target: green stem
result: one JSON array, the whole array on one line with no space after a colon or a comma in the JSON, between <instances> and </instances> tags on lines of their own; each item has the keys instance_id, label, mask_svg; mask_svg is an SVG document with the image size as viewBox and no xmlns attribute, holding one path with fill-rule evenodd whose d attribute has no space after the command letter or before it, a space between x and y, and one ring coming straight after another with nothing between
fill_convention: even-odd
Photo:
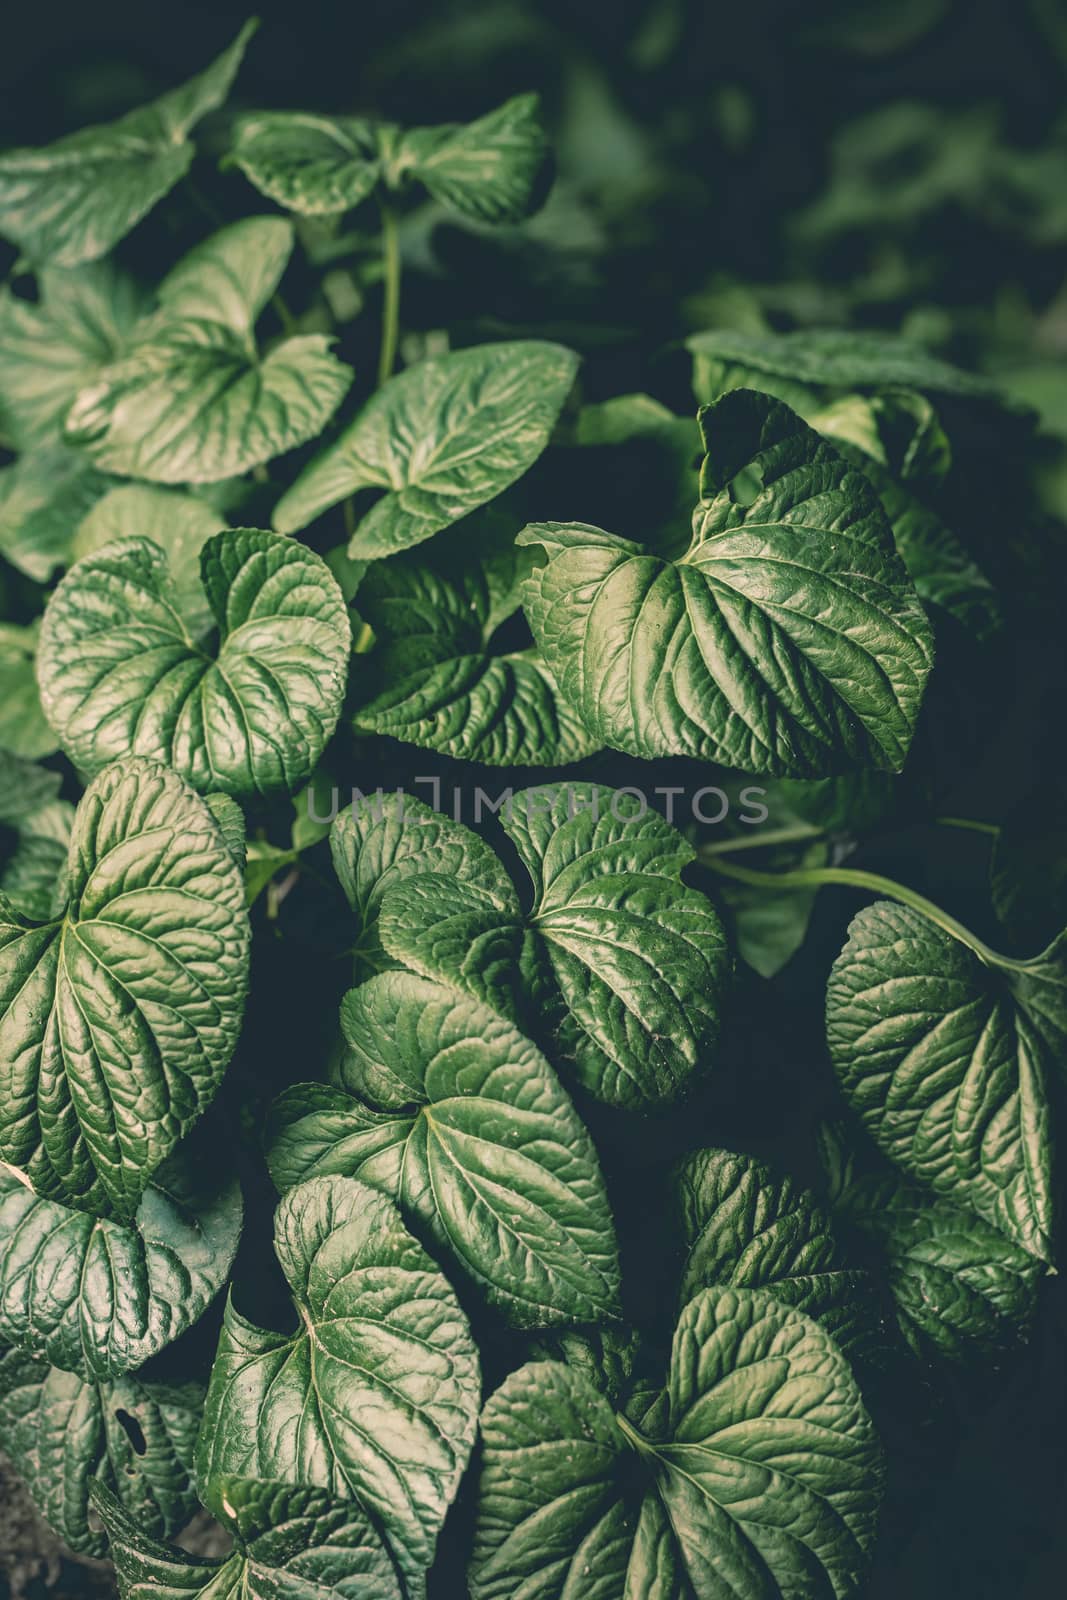
<instances>
[{"instance_id":1,"label":"green stem","mask_svg":"<svg viewBox=\"0 0 1067 1600\"><path fill-rule=\"evenodd\" d=\"M784 844L817 839L824 836L822 830L806 825L798 825L765 831L758 831L750 835L735 837L701 846L701 856L731 854L755 848L767 848Z\"/></svg>"},{"instance_id":2,"label":"green stem","mask_svg":"<svg viewBox=\"0 0 1067 1600\"><path fill-rule=\"evenodd\" d=\"M939 816L934 819L936 825L980 833L994 838L998 837L1001 830L998 825L975 819L952 816Z\"/></svg>"},{"instance_id":3,"label":"green stem","mask_svg":"<svg viewBox=\"0 0 1067 1600\"><path fill-rule=\"evenodd\" d=\"M384 384L392 374L395 363L398 339L401 267L397 221L395 212L388 202L383 201L381 205L383 270L384 274L384 295L381 345L378 372L378 386Z\"/></svg>"},{"instance_id":4,"label":"green stem","mask_svg":"<svg viewBox=\"0 0 1067 1600\"><path fill-rule=\"evenodd\" d=\"M650 1443L628 1420L621 1412L616 1412L616 1421L620 1430L634 1449L643 1457L657 1459L657 1453Z\"/></svg>"},{"instance_id":5,"label":"green stem","mask_svg":"<svg viewBox=\"0 0 1067 1600\"><path fill-rule=\"evenodd\" d=\"M985 964L998 967L1019 965L995 952L952 916L917 892L882 875L858 869L829 867L805 869L774 873L741 867L709 855L701 848L698 858L713 871L725 877L756 887L788 891L796 891L833 885L868 891L896 901L915 910L970 949Z\"/></svg>"}]
</instances>

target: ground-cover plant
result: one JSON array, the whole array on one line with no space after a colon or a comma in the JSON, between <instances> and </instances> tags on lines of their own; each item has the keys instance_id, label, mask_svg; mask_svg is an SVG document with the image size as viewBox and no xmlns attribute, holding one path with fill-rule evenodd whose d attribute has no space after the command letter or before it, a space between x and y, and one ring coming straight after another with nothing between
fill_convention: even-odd
<instances>
[{"instance_id":1,"label":"ground-cover plant","mask_svg":"<svg viewBox=\"0 0 1067 1600\"><path fill-rule=\"evenodd\" d=\"M418 273L420 226L520 231L549 193L550 151L532 94L447 125L230 107L251 24L201 76L119 120L0 158L0 233L16 250L0 305L0 549L10 571L0 664L0 1441L50 1524L75 1552L111 1555L123 1600L185 1594L527 1600L845 1600L867 1584L901 1418L995 1376L1029 1337L1058 1254L1067 931L1060 802L1045 796L1036 835L1021 807L999 819L959 814L945 754L1010 638L1015 600L959 520L955 487L985 429L1026 430L992 383L885 329L682 327L664 361L598 362L598 341L531 324L474 339L439 283L440 316L407 324L403 271ZM989 863L938 894L906 872L914 837L989 849ZM221 1559L173 1543L200 1506L233 1538ZM673 366L689 346L692 396Z\"/></svg>"}]
</instances>

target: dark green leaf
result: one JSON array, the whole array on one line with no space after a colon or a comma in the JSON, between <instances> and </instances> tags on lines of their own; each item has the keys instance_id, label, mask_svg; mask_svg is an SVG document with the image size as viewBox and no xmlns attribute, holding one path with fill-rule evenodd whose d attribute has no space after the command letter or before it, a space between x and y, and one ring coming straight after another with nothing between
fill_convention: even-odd
<instances>
[{"instance_id":1,"label":"dark green leaf","mask_svg":"<svg viewBox=\"0 0 1067 1600\"><path fill-rule=\"evenodd\" d=\"M240 1188L233 1176L222 1173L217 1152L195 1140L154 1172L131 1225L103 1220L34 1195L9 1168L0 1167L0 1232L6 1243L0 1259L0 1338L38 1359L98 1383L137 1369L199 1319L226 1282L236 1253L242 1214Z\"/></svg>"},{"instance_id":2,"label":"dark green leaf","mask_svg":"<svg viewBox=\"0 0 1067 1600\"><path fill-rule=\"evenodd\" d=\"M156 1543L108 1492L94 1489L93 1502L107 1530L121 1600L189 1600L196 1595L208 1600L378 1600L406 1600L395 1569L367 1515L351 1501L335 1501L321 1489L246 1479L223 1479L220 1488L224 1519L234 1532L239 1546L226 1560L212 1560Z\"/></svg>"},{"instance_id":3,"label":"dark green leaf","mask_svg":"<svg viewBox=\"0 0 1067 1600\"><path fill-rule=\"evenodd\" d=\"M360 560L387 556L421 542L493 498L518 479L542 453L574 381L578 357L560 345L525 341L483 345L424 360L383 385L339 439L307 467L274 510L274 527L288 534L303 528L330 507L361 489L380 488L388 491L361 521L349 545L349 555Z\"/></svg>"},{"instance_id":4,"label":"dark green leaf","mask_svg":"<svg viewBox=\"0 0 1067 1600\"><path fill-rule=\"evenodd\" d=\"M181 87L111 123L87 128L40 149L12 150L0 157L0 231L35 259L66 268L105 254L186 174L195 154L188 136L195 124L225 101L256 23L248 22L234 41L206 70Z\"/></svg>"},{"instance_id":5,"label":"dark green leaf","mask_svg":"<svg viewBox=\"0 0 1067 1600\"><path fill-rule=\"evenodd\" d=\"M349 992L342 1005L342 1027L348 1047L335 1090L302 1085L285 1093L272 1112L268 1156L274 1181L283 1189L308 1177L330 1173L358 1177L392 1195L411 1226L422 1225L514 1327L534 1327L563 1322L590 1322L618 1315L618 1261L611 1215L593 1143L547 1060L513 1026L476 1001L409 973L386 973Z\"/></svg>"},{"instance_id":6,"label":"dark green leaf","mask_svg":"<svg viewBox=\"0 0 1067 1600\"><path fill-rule=\"evenodd\" d=\"M879 1445L853 1377L833 1342L815 1322L762 1293L711 1288L690 1301L678 1323L666 1390L639 1425L613 1409L588 1378L568 1366L536 1362L513 1374L488 1402L482 1418L484 1453L471 1579L472 1600L513 1600L517 1595L613 1600L684 1600L688 1597L801 1600L852 1596L864 1576L875 1527L882 1477Z\"/></svg>"},{"instance_id":7,"label":"dark green leaf","mask_svg":"<svg viewBox=\"0 0 1067 1600\"><path fill-rule=\"evenodd\" d=\"M131 1377L97 1385L10 1349L0 1353L0 1444L15 1465L46 1521L70 1549L96 1556L105 1554L107 1539L90 1523L90 1487L105 1484L123 1503L146 1535L166 1537L179 1531L198 1508L193 1479L193 1457L204 1392L194 1384L173 1388Z\"/></svg>"},{"instance_id":8,"label":"dark green leaf","mask_svg":"<svg viewBox=\"0 0 1067 1600\"><path fill-rule=\"evenodd\" d=\"M284 1196L275 1217L275 1247L300 1317L296 1334L278 1334L254 1327L229 1306L212 1374L198 1454L198 1480L207 1505L224 1517L228 1479L249 1476L326 1489L334 1500L357 1500L382 1528L402 1575L408 1600L421 1600L436 1538L470 1455L476 1427L480 1383L477 1357L466 1320L444 1278L403 1226L397 1210L385 1196L355 1180L327 1176L303 1183Z\"/></svg>"},{"instance_id":9,"label":"dark green leaf","mask_svg":"<svg viewBox=\"0 0 1067 1600\"><path fill-rule=\"evenodd\" d=\"M153 1171L213 1099L237 1040L247 983L249 940L240 876L211 812L178 776L150 761L133 757L102 772L78 807L55 921L35 926L5 907L0 925L0 1157L40 1194L89 1211L103 1209L130 1218Z\"/></svg>"},{"instance_id":10,"label":"dark green leaf","mask_svg":"<svg viewBox=\"0 0 1067 1600\"><path fill-rule=\"evenodd\" d=\"M815 1197L788 1176L780 1177L751 1157L722 1150L703 1150L686 1157L675 1172L676 1206L685 1253L679 1293L683 1305L706 1287L721 1286L769 1291L784 1304L794 1306L822 1324L854 1365L877 1355L881 1339L868 1273L856 1269L836 1238L831 1218Z\"/></svg>"},{"instance_id":11,"label":"dark green leaf","mask_svg":"<svg viewBox=\"0 0 1067 1600\"><path fill-rule=\"evenodd\" d=\"M971 1207L1033 1255L1051 1260L1054 1213L1053 1146L1048 1098L1051 1041L1067 1038L1067 992L1060 949L1055 945L1038 961L993 968L958 939L910 908L880 901L861 912L851 923L849 938L831 973L827 996L827 1022L830 1051L842 1089L880 1149L906 1173L953 1202Z\"/></svg>"},{"instance_id":12,"label":"dark green leaf","mask_svg":"<svg viewBox=\"0 0 1067 1600\"><path fill-rule=\"evenodd\" d=\"M933 658L929 625L893 545L890 531L871 485L782 403L744 389L730 394L700 414L707 447L690 551L678 561L666 561L599 529L559 524L535 524L519 534L520 542L544 546L549 563L526 582L524 601L535 637L563 695L575 704L590 730L610 746L647 758L683 753L756 773L817 776L858 763L899 770L907 754Z\"/></svg>"},{"instance_id":13,"label":"dark green leaf","mask_svg":"<svg viewBox=\"0 0 1067 1600\"><path fill-rule=\"evenodd\" d=\"M203 544L200 556L202 595L189 617L163 551L149 539L121 540L77 563L50 599L41 633L38 670L45 710L74 764L91 773L130 750L168 762L201 792L219 791L240 795L294 790L308 777L337 724L347 673L351 629L342 595L322 559L298 543L273 533L242 529L220 533ZM213 615L219 638L200 638L192 631L207 609Z\"/></svg>"}]
</instances>

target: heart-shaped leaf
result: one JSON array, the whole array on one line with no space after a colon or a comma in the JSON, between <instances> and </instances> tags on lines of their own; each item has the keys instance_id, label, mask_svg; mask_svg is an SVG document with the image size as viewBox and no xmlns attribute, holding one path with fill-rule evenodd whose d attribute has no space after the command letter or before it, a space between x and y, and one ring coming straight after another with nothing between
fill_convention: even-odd
<instances>
[{"instance_id":1,"label":"heart-shaped leaf","mask_svg":"<svg viewBox=\"0 0 1067 1600\"><path fill-rule=\"evenodd\" d=\"M0 920L0 1159L19 1170L37 1193L82 1209L132 1218L150 1175L214 1098L237 1039L247 983L249 940L241 877L210 810L177 775L148 760L133 757L104 771L86 792L77 811L55 919L39 926L22 920L7 906Z\"/></svg>"},{"instance_id":2,"label":"heart-shaped leaf","mask_svg":"<svg viewBox=\"0 0 1067 1600\"><path fill-rule=\"evenodd\" d=\"M820 1323L854 1364L876 1359L884 1345L873 1304L873 1285L867 1273L856 1269L836 1238L830 1215L814 1196L788 1177L780 1177L752 1157L709 1148L692 1154L680 1163L675 1175L676 1212L685 1253L680 1285L680 1302L684 1305L705 1287L719 1285L768 1291L784 1304L794 1306Z\"/></svg>"},{"instance_id":3,"label":"heart-shaped leaf","mask_svg":"<svg viewBox=\"0 0 1067 1600\"><path fill-rule=\"evenodd\" d=\"M293 228L285 219L248 218L221 230L191 252L165 279L159 290L160 311L140 328L135 347L80 391L66 418L65 437L105 471L162 483L208 483L239 475L317 436L337 408L351 383L353 373L331 353L331 339L317 334L289 337L262 355L253 336L255 323L276 288L293 248Z\"/></svg>"},{"instance_id":4,"label":"heart-shaped leaf","mask_svg":"<svg viewBox=\"0 0 1067 1600\"><path fill-rule=\"evenodd\" d=\"M432 547L428 559L420 551L373 564L358 590L359 615L372 627L377 645L368 663L368 683L353 717L357 728L375 731L461 759L502 766L562 766L587 756L596 746L575 712L561 698L550 674L533 648L494 649L494 634L519 608L519 588L529 564L513 544L513 530L509 528L506 544L492 534L479 545L464 524Z\"/></svg>"},{"instance_id":5,"label":"heart-shaped leaf","mask_svg":"<svg viewBox=\"0 0 1067 1600\"><path fill-rule=\"evenodd\" d=\"M529 1032L547 1033L586 1091L610 1103L633 1106L661 1105L677 1098L714 1052L720 1003L731 966L720 921L706 897L682 884L679 875L695 854L684 838L638 798L596 785L570 783L515 793L501 818L534 883L534 905L524 920L515 902L496 904L477 886L439 876L412 877L387 893L380 918L380 935L387 951L416 971L457 984L510 1015L528 1017Z\"/></svg>"},{"instance_id":6,"label":"heart-shaped leaf","mask_svg":"<svg viewBox=\"0 0 1067 1600\"><path fill-rule=\"evenodd\" d=\"M532 341L483 345L424 360L384 384L340 437L307 467L274 510L274 527L288 534L303 528L330 507L361 489L381 488L387 491L360 522L347 550L351 558L381 558L420 543L492 499L518 479L542 453L574 381L578 357L561 345Z\"/></svg>"},{"instance_id":7,"label":"heart-shaped leaf","mask_svg":"<svg viewBox=\"0 0 1067 1600\"><path fill-rule=\"evenodd\" d=\"M223 1480L219 1488L226 1524L233 1532L238 1548L226 1559L209 1559L156 1543L106 1489L93 1488L93 1503L107 1531L121 1600L189 1600L196 1595L208 1600L242 1597L261 1600L407 1600L392 1561L366 1514L353 1501L334 1501L322 1489L237 1478Z\"/></svg>"},{"instance_id":8,"label":"heart-shaped leaf","mask_svg":"<svg viewBox=\"0 0 1067 1600\"><path fill-rule=\"evenodd\" d=\"M333 1173L360 1178L392 1195L411 1226L422 1225L514 1327L593 1321L618 1315L618 1261L611 1214L594 1147L565 1090L541 1053L510 1024L477 1002L410 973L387 973L349 992L342 1005L342 1027L348 1047L335 1089L303 1084L284 1093L272 1112L268 1158L275 1181L282 1190L311 1176Z\"/></svg>"},{"instance_id":9,"label":"heart-shaped leaf","mask_svg":"<svg viewBox=\"0 0 1067 1600\"><path fill-rule=\"evenodd\" d=\"M440 203L480 223L497 224L518 222L539 204L546 190L550 150L539 116L539 98L535 93L513 97L495 110L469 124L419 128L404 133L390 152L386 170L420 181Z\"/></svg>"},{"instance_id":10,"label":"heart-shaped leaf","mask_svg":"<svg viewBox=\"0 0 1067 1600\"><path fill-rule=\"evenodd\" d=\"M517 917L520 909L512 884L499 858L479 836L411 795L402 792L358 797L333 823L330 842L334 869L358 924L353 948L359 964L371 973L396 964L381 944L377 923L384 895L408 878L425 875L458 881L482 893L494 908Z\"/></svg>"},{"instance_id":11,"label":"heart-shaped leaf","mask_svg":"<svg viewBox=\"0 0 1067 1600\"><path fill-rule=\"evenodd\" d=\"M236 1253L242 1214L240 1187L223 1169L216 1150L195 1140L154 1172L130 1225L100 1219L34 1195L8 1168L0 1167L0 1231L6 1246L0 1257L0 1340L91 1382L103 1382L140 1367L197 1321L226 1282Z\"/></svg>"},{"instance_id":12,"label":"heart-shaped leaf","mask_svg":"<svg viewBox=\"0 0 1067 1600\"><path fill-rule=\"evenodd\" d=\"M303 1183L284 1196L275 1217L275 1248L300 1318L297 1333L280 1334L258 1329L229 1306L211 1378L198 1455L198 1481L210 1510L225 1517L226 1480L238 1477L262 1478L325 1489L334 1500L356 1500L384 1532L411 1600L421 1600L436 1538L470 1455L476 1427L480 1383L477 1357L465 1317L445 1280L402 1224L397 1210L385 1196L355 1180L325 1176Z\"/></svg>"},{"instance_id":13,"label":"heart-shaped leaf","mask_svg":"<svg viewBox=\"0 0 1067 1600\"><path fill-rule=\"evenodd\" d=\"M236 124L230 158L259 191L278 204L294 212L314 216L339 214L363 202L374 190L381 178L379 126L365 118L347 117L334 118L308 113L265 112L242 116Z\"/></svg>"},{"instance_id":14,"label":"heart-shaped leaf","mask_svg":"<svg viewBox=\"0 0 1067 1600\"><path fill-rule=\"evenodd\" d=\"M930 626L893 545L890 530L871 484L780 401L739 389L700 413L707 450L689 551L678 561L666 561L606 532L581 525L538 524L522 531L520 543L543 545L550 559L526 584L524 602L535 638L562 692L602 742L637 756L689 755L750 772L815 777L859 763L898 770L906 757L932 662Z\"/></svg>"},{"instance_id":15,"label":"heart-shaped leaf","mask_svg":"<svg viewBox=\"0 0 1067 1600\"><path fill-rule=\"evenodd\" d=\"M206 70L177 89L111 123L83 129L42 148L10 151L0 157L0 231L33 258L66 268L105 254L187 173L195 152L188 136L195 124L225 101L256 23L245 23L236 39Z\"/></svg>"},{"instance_id":16,"label":"heart-shaped leaf","mask_svg":"<svg viewBox=\"0 0 1067 1600\"><path fill-rule=\"evenodd\" d=\"M961 941L912 908L879 901L858 914L830 976L826 1002L829 1050L844 1094L881 1150L901 1169L942 1196L973 1209L1033 1255L1052 1260L1054 1211L1053 1148L1048 1090L1051 1043L1061 1052L1067 1033L1067 987L1061 941L1035 962L992 966Z\"/></svg>"},{"instance_id":17,"label":"heart-shaped leaf","mask_svg":"<svg viewBox=\"0 0 1067 1600\"><path fill-rule=\"evenodd\" d=\"M179 1532L198 1508L193 1479L193 1455L203 1402L203 1390L193 1383L177 1387L131 1377L96 1385L11 1349L0 1353L0 1445L13 1462L42 1515L68 1548L97 1557L105 1553L107 1538L90 1523L90 1488L102 1483L118 1497L147 1536L168 1536Z\"/></svg>"},{"instance_id":18,"label":"heart-shaped leaf","mask_svg":"<svg viewBox=\"0 0 1067 1600\"><path fill-rule=\"evenodd\" d=\"M601 1600L694 1596L800 1600L817 1595L839 1600L855 1594L867 1567L881 1491L881 1452L854 1378L835 1344L818 1324L761 1292L709 1288L689 1302L678 1321L666 1389L638 1420L614 1410L588 1376L562 1363L533 1363L512 1374L486 1405L482 1419L484 1449L471 1577L472 1600L512 1600L517 1595L594 1594Z\"/></svg>"},{"instance_id":19,"label":"heart-shaped leaf","mask_svg":"<svg viewBox=\"0 0 1067 1600\"><path fill-rule=\"evenodd\" d=\"M293 791L309 776L337 723L348 668L350 627L343 596L323 560L305 547L273 533L245 529L224 532L206 541L200 553L201 598L188 613L163 551L149 539L124 539L77 563L50 598L41 633L37 669L45 711L76 766L91 774L129 750L167 762L200 791L243 795ZM192 632L206 610L204 597L217 629L217 642Z\"/></svg>"}]
</instances>

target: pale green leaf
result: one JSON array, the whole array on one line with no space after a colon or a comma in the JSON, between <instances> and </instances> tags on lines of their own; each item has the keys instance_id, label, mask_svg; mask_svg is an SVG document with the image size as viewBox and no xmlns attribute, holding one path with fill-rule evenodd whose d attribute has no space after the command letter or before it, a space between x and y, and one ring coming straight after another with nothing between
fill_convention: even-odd
<instances>
[{"instance_id":1,"label":"pale green leaf","mask_svg":"<svg viewBox=\"0 0 1067 1600\"><path fill-rule=\"evenodd\" d=\"M189 617L163 551L148 539L124 539L77 563L51 597L41 632L37 669L46 713L74 764L91 774L128 750L167 762L202 793L217 791L240 795L294 790L310 775L336 725L346 680L350 635L348 613L335 581L320 558L304 546L276 534L244 529L223 532L206 541L200 552L201 598ZM208 608L217 626L217 639L192 632Z\"/></svg>"},{"instance_id":2,"label":"pale green leaf","mask_svg":"<svg viewBox=\"0 0 1067 1600\"><path fill-rule=\"evenodd\" d=\"M116 540L149 539L166 553L168 569L178 595L178 608L193 639L205 635L214 621L200 578L200 553L208 538L224 529L226 519L207 502L192 495L147 484L124 484L111 489L98 500L76 529L71 552L74 561L93 554Z\"/></svg>"},{"instance_id":3,"label":"pale green leaf","mask_svg":"<svg viewBox=\"0 0 1067 1600\"><path fill-rule=\"evenodd\" d=\"M55 919L40 925L23 920L7 905L0 920L0 1156L40 1194L89 1211L103 1209L130 1218L152 1173L213 1099L237 1040L247 982L249 941L240 876L210 810L177 775L143 758L132 757L103 771L79 803Z\"/></svg>"},{"instance_id":4,"label":"pale green leaf","mask_svg":"<svg viewBox=\"0 0 1067 1600\"><path fill-rule=\"evenodd\" d=\"M534 341L482 345L423 360L383 385L334 444L313 461L275 507L274 526L287 534L302 529L330 507L361 489L380 488L387 491L361 520L349 545L349 556L364 559L386 556L421 542L492 499L518 479L542 453L574 381L578 357L560 345Z\"/></svg>"},{"instance_id":5,"label":"pale green leaf","mask_svg":"<svg viewBox=\"0 0 1067 1600\"><path fill-rule=\"evenodd\" d=\"M514 97L486 115L469 124L414 129L400 135L397 141L386 146L386 178L410 177L422 183L439 202L477 222L495 224L519 222L544 199L550 149L539 117L539 97L534 93Z\"/></svg>"},{"instance_id":6,"label":"pale green leaf","mask_svg":"<svg viewBox=\"0 0 1067 1600\"><path fill-rule=\"evenodd\" d=\"M225 101L256 23L248 22L234 41L206 70L181 87L111 123L86 128L42 148L14 150L0 156L0 231L36 260L67 268L106 254L187 173L195 152L188 136L195 124Z\"/></svg>"},{"instance_id":7,"label":"pale green leaf","mask_svg":"<svg viewBox=\"0 0 1067 1600\"><path fill-rule=\"evenodd\" d=\"M0 627L0 748L28 760L36 760L54 753L59 745L41 707L35 667L38 631L38 625L21 626L4 622Z\"/></svg>"},{"instance_id":8,"label":"pale green leaf","mask_svg":"<svg viewBox=\"0 0 1067 1600\"><path fill-rule=\"evenodd\" d=\"M243 116L236 125L231 157L252 184L270 199L296 213L313 216L339 214L363 202L382 178L378 128L366 119L350 117L334 118L307 113L265 113Z\"/></svg>"},{"instance_id":9,"label":"pale green leaf","mask_svg":"<svg viewBox=\"0 0 1067 1600\"><path fill-rule=\"evenodd\" d=\"M0 554L21 572L38 583L46 583L58 567L67 566L74 558L74 533L80 522L107 486L107 480L74 452L59 446L49 446L21 457L12 465L0 470Z\"/></svg>"}]
</instances>

